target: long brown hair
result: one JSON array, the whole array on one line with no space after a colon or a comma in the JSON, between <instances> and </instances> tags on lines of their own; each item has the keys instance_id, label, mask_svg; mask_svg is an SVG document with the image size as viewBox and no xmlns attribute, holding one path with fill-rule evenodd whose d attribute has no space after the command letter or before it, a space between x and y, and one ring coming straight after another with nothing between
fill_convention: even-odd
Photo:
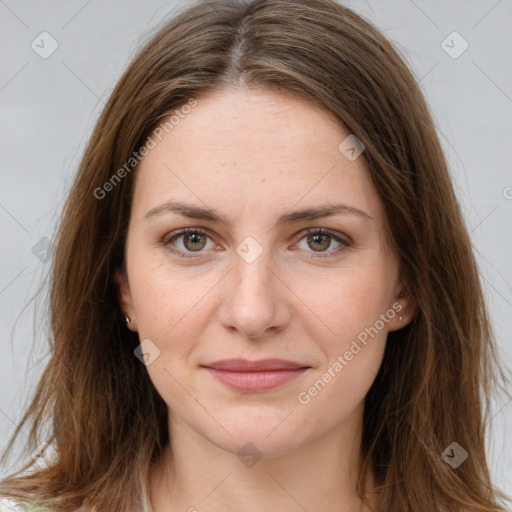
<instances>
[{"instance_id":1,"label":"long brown hair","mask_svg":"<svg viewBox=\"0 0 512 512\"><path fill-rule=\"evenodd\" d=\"M418 312L410 325L389 335L382 366L365 400L362 461L358 490L363 498L366 471L374 472L380 496L377 509L388 512L456 510L503 511L498 501L507 499L491 483L485 453L485 437L491 394L505 377L498 363L470 238L461 214L430 113L417 82L391 43L372 24L332 0L200 1L166 22L134 59L115 88L91 136L63 212L52 265L50 295L51 355L31 402L4 452L4 461L23 425L30 420L30 438L23 467L0 483L0 494L29 503L38 503L56 511L86 510L94 505L98 511L118 512L149 506L148 471L158 461L168 440L166 407L134 353L140 339L123 326L113 278L115 269L123 267L124 247L137 162L130 161L147 140L156 124L205 92L229 85L284 92L328 110L349 133L355 133L365 146L363 157L384 208L391 240ZM44 469L29 472L29 454L44 440L56 448L59 457ZM469 454L461 465L453 469L441 455L455 441Z\"/></svg>"}]
</instances>

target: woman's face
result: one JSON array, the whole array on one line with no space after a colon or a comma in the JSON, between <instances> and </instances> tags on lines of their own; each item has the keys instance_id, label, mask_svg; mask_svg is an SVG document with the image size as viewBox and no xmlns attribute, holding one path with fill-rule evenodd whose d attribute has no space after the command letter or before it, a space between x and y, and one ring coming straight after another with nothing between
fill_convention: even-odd
<instances>
[{"instance_id":1,"label":"woman's face","mask_svg":"<svg viewBox=\"0 0 512 512\"><path fill-rule=\"evenodd\" d=\"M117 274L122 309L131 317L130 328L139 333L147 371L159 394L169 407L171 424L191 429L219 447L236 452L250 442L266 456L282 454L331 432L360 432L363 401L380 367L388 332L404 326L409 319L407 299L401 297L398 262L385 237L385 218L362 158L356 158L359 150L330 116L295 98L267 92L228 89L201 97L188 114L175 118L172 130L159 130L138 169L126 245L127 279ZM230 358L253 362L275 358L296 364L292 370L284 364L247 369L227 365L214 371L214 363ZM178 232L185 228L199 231L188 235Z\"/></svg>"}]
</instances>

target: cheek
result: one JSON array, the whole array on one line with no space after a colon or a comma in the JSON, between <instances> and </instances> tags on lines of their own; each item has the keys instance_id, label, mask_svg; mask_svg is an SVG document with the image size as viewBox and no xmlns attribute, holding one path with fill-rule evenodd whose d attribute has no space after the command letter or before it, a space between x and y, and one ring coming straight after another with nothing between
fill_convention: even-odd
<instances>
[{"instance_id":1,"label":"cheek","mask_svg":"<svg viewBox=\"0 0 512 512\"><path fill-rule=\"evenodd\" d=\"M171 272L170 267L163 264L155 265L148 257L146 263L143 258L139 258L133 269L131 281L132 298L137 315L137 326L140 335L165 341L174 337L176 331L181 329L183 323L190 323L190 317L197 316L201 311L205 303L202 299L205 294L213 285L215 281L213 277L207 273L198 280L191 275L191 269L175 269Z\"/></svg>"},{"instance_id":2,"label":"cheek","mask_svg":"<svg viewBox=\"0 0 512 512\"><path fill-rule=\"evenodd\" d=\"M374 339L372 344L353 355L349 362L341 353L341 361L331 362L321 371L307 382L305 387L298 392L296 399L297 407L303 422L303 429L314 431L320 428L328 430L354 416L354 411L363 406L365 397L374 381L380 365L386 341Z\"/></svg>"},{"instance_id":3,"label":"cheek","mask_svg":"<svg viewBox=\"0 0 512 512\"><path fill-rule=\"evenodd\" d=\"M212 304L207 293L220 280L212 272L203 272L201 276L194 277L192 268L175 269L170 270L170 265L156 264L148 258L144 259L140 253L133 260L133 264L130 284L137 318L137 328L141 342L147 338L157 347L153 349L159 356L146 368L156 388L168 403L172 403L173 398L183 393L177 382L187 382L187 390L193 385L193 367L190 363L192 352L197 349L198 343L212 316Z\"/></svg>"},{"instance_id":4,"label":"cheek","mask_svg":"<svg viewBox=\"0 0 512 512\"><path fill-rule=\"evenodd\" d=\"M391 272L386 272L383 264L373 264L359 267L344 268L335 273L333 272L312 280L309 276L298 278L294 290L309 310L317 316L318 321L309 323L316 326L321 321L315 340L320 334L320 328L324 338L329 339L328 346L340 349L350 340L356 338L359 333L374 325L381 315L388 311L391 294Z\"/></svg>"},{"instance_id":5,"label":"cheek","mask_svg":"<svg viewBox=\"0 0 512 512\"><path fill-rule=\"evenodd\" d=\"M322 323L309 321L310 330L309 334L323 353L323 364L310 382L311 394L305 389L307 395L305 400L314 399L318 404L331 402L335 404L339 397L343 397L341 404L349 410L364 398L374 379L381 364L386 344L389 322L396 314L390 307L391 291L390 272L385 271L385 265L374 264L361 268L344 269L336 277L323 281L326 286L315 288L315 293L306 293L307 285L301 288L305 302L318 316Z\"/></svg>"},{"instance_id":6,"label":"cheek","mask_svg":"<svg viewBox=\"0 0 512 512\"><path fill-rule=\"evenodd\" d=\"M345 417L363 401L379 370L383 358L387 340L388 324L395 314L390 305L393 270L392 265L377 264L358 269L354 269L342 273L339 278L331 283L325 293L317 295L316 309L322 312L321 318L335 334L317 338L325 357L325 365L318 371L298 397L298 402L306 408L311 407L320 411L332 408L333 421Z\"/></svg>"},{"instance_id":7,"label":"cheek","mask_svg":"<svg viewBox=\"0 0 512 512\"><path fill-rule=\"evenodd\" d=\"M324 421L331 426L347 417L362 403L378 372L382 361L387 341L388 323L394 316L395 312L389 306L390 293L389 288L379 272L355 272L345 274L331 283L324 293L311 296L311 309L318 311L323 323L329 330L322 325L309 333L323 353L323 363L307 381L296 397L298 405L311 413L304 416L304 420L311 423L312 429L322 416ZM331 416L327 419L327 410Z\"/></svg>"}]
</instances>

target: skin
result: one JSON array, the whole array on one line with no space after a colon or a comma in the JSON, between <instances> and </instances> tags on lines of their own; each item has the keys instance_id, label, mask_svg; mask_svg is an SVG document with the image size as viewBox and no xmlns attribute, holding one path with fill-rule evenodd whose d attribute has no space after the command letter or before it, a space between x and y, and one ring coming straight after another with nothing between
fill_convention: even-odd
<instances>
[{"instance_id":1,"label":"skin","mask_svg":"<svg viewBox=\"0 0 512 512\"><path fill-rule=\"evenodd\" d=\"M126 246L126 273L115 273L121 308L131 318L129 328L156 345L161 353L148 367L141 365L168 406L170 442L162 462L150 474L151 500L155 512L179 511L345 511L364 510L355 491L359 459L364 399L381 365L387 333L405 326L414 313L400 276L397 259L385 236L385 217L362 157L350 162L337 147L348 135L329 114L307 103L279 93L229 88L199 97L197 106L145 156L137 172ZM235 356L246 359L283 358L311 366L297 379L267 392L240 392L227 387L200 365ZM359 333L371 326L398 301L402 308L306 406L298 401L298 394L309 389L349 348ZM327 203L341 203L359 209L367 215L341 214L285 225L275 225L280 214ZM216 210L227 218L226 223L189 218L167 211L145 218L147 213L170 199ZM257 241L263 252L249 264L235 249L248 235ZM250 441L263 457L250 468L242 463L236 453ZM351 243L347 246L331 238L308 242L306 228L325 228ZM169 242L169 234L186 227L203 229L208 232L191 243L183 235ZM169 246L195 257L186 260L171 252ZM370 473L367 482L371 489L373 477Z\"/></svg>"}]
</instances>

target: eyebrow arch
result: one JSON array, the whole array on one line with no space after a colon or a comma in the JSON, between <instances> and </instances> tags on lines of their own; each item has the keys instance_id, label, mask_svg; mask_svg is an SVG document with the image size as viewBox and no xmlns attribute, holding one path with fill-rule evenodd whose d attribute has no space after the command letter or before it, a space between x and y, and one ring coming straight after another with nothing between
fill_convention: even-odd
<instances>
[{"instance_id":1,"label":"eyebrow arch","mask_svg":"<svg viewBox=\"0 0 512 512\"><path fill-rule=\"evenodd\" d=\"M287 225L309 220L337 215L354 215L373 220L371 216L365 212L355 207L343 204L325 204L312 208L307 208L285 213L280 216L276 222L276 226ZM206 207L202 207L171 200L150 210L145 216L146 219L153 217L166 212L176 213L182 216L190 218L222 223L231 228L231 222L220 213L214 209Z\"/></svg>"}]
</instances>

